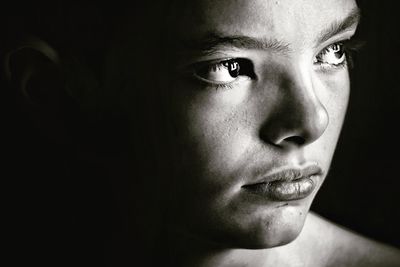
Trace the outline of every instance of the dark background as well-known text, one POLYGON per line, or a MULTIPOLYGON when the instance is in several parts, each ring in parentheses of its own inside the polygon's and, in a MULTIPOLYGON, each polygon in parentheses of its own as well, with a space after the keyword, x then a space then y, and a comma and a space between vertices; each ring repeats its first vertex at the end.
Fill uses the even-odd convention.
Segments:
MULTIPOLYGON (((22 262, 39 262, 43 265, 55 266, 66 265, 99 266, 108 262, 107 250, 110 246, 111 230, 117 227, 112 223, 119 215, 114 206, 112 193, 107 176, 96 164, 76 162, 70 166, 69 160, 79 153, 74 147, 55 145, 32 124, 26 111, 17 101, 17 95, 2 78, 1 83, 1 132, 6 134, 1 140, 2 168, 1 173, 4 213, 2 219, 7 227, 3 227, 8 252, 16 265, 22 262)), ((400 219, 398 206, 400 202, 400 143, 398 126, 400 111, 400 58, 399 53, 400 43, 399 16, 393 1, 365 1, 358 1, 362 11, 362 20, 357 37, 367 42, 356 56, 355 67, 352 72, 352 88, 349 108, 342 134, 328 178, 318 194, 312 209, 327 218, 364 235, 400 248, 400 219)), ((11 5, 6 5, 1 12, 1 29, 3 38, 0 45, 3 54, 11 38, 18 36, 18 31, 37 31, 50 37, 55 31, 47 24, 54 15, 46 4, 27 4, 22 1, 11 5)))

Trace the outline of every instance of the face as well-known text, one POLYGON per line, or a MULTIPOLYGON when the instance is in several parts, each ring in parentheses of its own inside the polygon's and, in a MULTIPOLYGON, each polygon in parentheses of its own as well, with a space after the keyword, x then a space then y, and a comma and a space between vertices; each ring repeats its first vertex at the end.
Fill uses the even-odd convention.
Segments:
POLYGON ((350 39, 355 32, 358 16, 356 3, 352 0, 303 0, 299 1, 281 0, 254 0, 218 1, 196 0, 181 4, 171 28, 177 30, 171 33, 171 61, 176 72, 169 88, 172 131, 170 137, 175 146, 172 158, 175 165, 175 174, 171 184, 172 196, 173 224, 178 232, 228 246, 247 248, 266 248, 286 244, 294 240, 300 232, 312 201, 327 174, 344 117, 349 95, 348 55, 347 50, 351 44, 350 39))

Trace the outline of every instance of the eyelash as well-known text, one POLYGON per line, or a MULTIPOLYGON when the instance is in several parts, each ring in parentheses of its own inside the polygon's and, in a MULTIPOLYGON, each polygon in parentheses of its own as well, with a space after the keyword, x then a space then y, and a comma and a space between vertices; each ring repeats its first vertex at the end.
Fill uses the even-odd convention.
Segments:
MULTIPOLYGON (((211 85, 215 90, 226 89, 233 89, 233 85, 236 81, 225 83, 210 82, 195 73, 203 67, 210 68, 216 68, 225 64, 230 61, 234 61, 239 63, 241 71, 241 76, 245 75, 254 80, 256 77, 253 64, 250 60, 243 58, 230 58, 232 59, 220 60, 222 61, 203 62, 196 64, 193 68, 193 72, 195 77, 202 82, 203 82, 210 86, 211 85), (242 71, 246 71, 243 73, 242 71)), ((348 39, 350 40, 345 40, 334 43, 327 46, 318 53, 316 57, 323 54, 328 52, 333 46, 337 45, 341 45, 345 57, 344 61, 336 65, 323 66, 324 62, 318 62, 314 63, 320 67, 322 71, 326 71, 343 68, 347 66, 350 70, 354 67, 353 56, 363 45, 365 43, 356 39, 348 39)))
POLYGON ((318 53, 314 60, 314 64, 318 66, 320 69, 325 70, 329 70, 342 68, 346 66, 347 64, 347 58, 348 58, 346 50, 344 45, 342 42, 335 43, 328 46, 318 53), (344 57, 343 61, 339 63, 335 64, 336 63, 327 63, 323 61, 323 57, 328 55, 328 57, 330 52, 331 54, 333 49, 333 53, 341 53, 340 59, 344 57), (336 48, 339 47, 338 49, 336 48))
POLYGON ((344 46, 344 49, 346 57, 347 65, 349 69, 353 69, 354 65, 355 55, 365 44, 365 41, 355 38, 343 41, 342 42, 344 46))
POLYGON ((323 71, 327 71, 331 69, 338 69, 343 68, 347 66, 351 70, 354 66, 354 62, 353 58, 355 53, 362 47, 364 43, 360 40, 356 39, 350 39, 348 40, 340 41, 327 46, 321 51, 317 54, 316 58, 329 52, 329 48, 330 49, 336 45, 338 45, 342 47, 343 54, 345 55, 345 60, 337 65, 333 64, 326 66, 322 65, 325 63, 321 62, 316 62, 315 64, 319 65, 319 66, 323 71))
POLYGON ((255 79, 256 77, 253 64, 249 59, 241 58, 231 58, 227 59, 215 62, 216 61, 206 62, 201 62, 194 65, 193 70, 193 76, 199 81, 212 86, 217 90, 220 89, 232 89, 235 81, 229 82, 212 82, 202 77, 198 74, 202 69, 211 70, 215 70, 221 67, 228 67, 227 65, 233 62, 240 66, 236 74, 239 76, 246 76, 251 79, 255 79))

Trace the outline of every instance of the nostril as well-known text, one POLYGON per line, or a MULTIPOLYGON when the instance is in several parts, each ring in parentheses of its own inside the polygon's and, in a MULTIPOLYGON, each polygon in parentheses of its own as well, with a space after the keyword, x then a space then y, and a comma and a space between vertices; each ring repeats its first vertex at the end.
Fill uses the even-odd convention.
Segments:
POLYGON ((293 143, 299 145, 304 145, 306 141, 306 139, 300 136, 291 136, 286 138, 282 141, 285 142, 293 143))

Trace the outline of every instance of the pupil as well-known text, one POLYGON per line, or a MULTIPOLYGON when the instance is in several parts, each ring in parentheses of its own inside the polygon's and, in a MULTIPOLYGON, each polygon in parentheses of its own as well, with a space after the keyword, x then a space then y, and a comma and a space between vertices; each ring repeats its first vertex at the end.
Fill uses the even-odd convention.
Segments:
POLYGON ((342 48, 341 45, 337 44, 335 44, 332 48, 334 53, 336 57, 336 58, 340 59, 343 56, 344 52, 341 48, 342 48))
POLYGON ((238 77, 239 76, 240 66, 238 62, 236 61, 228 61, 224 63, 224 66, 228 68, 229 74, 234 78, 238 77))
POLYGON ((338 44, 334 44, 336 45, 332 45, 334 46, 332 47, 334 51, 335 52, 339 52, 340 50, 340 45, 338 44))

